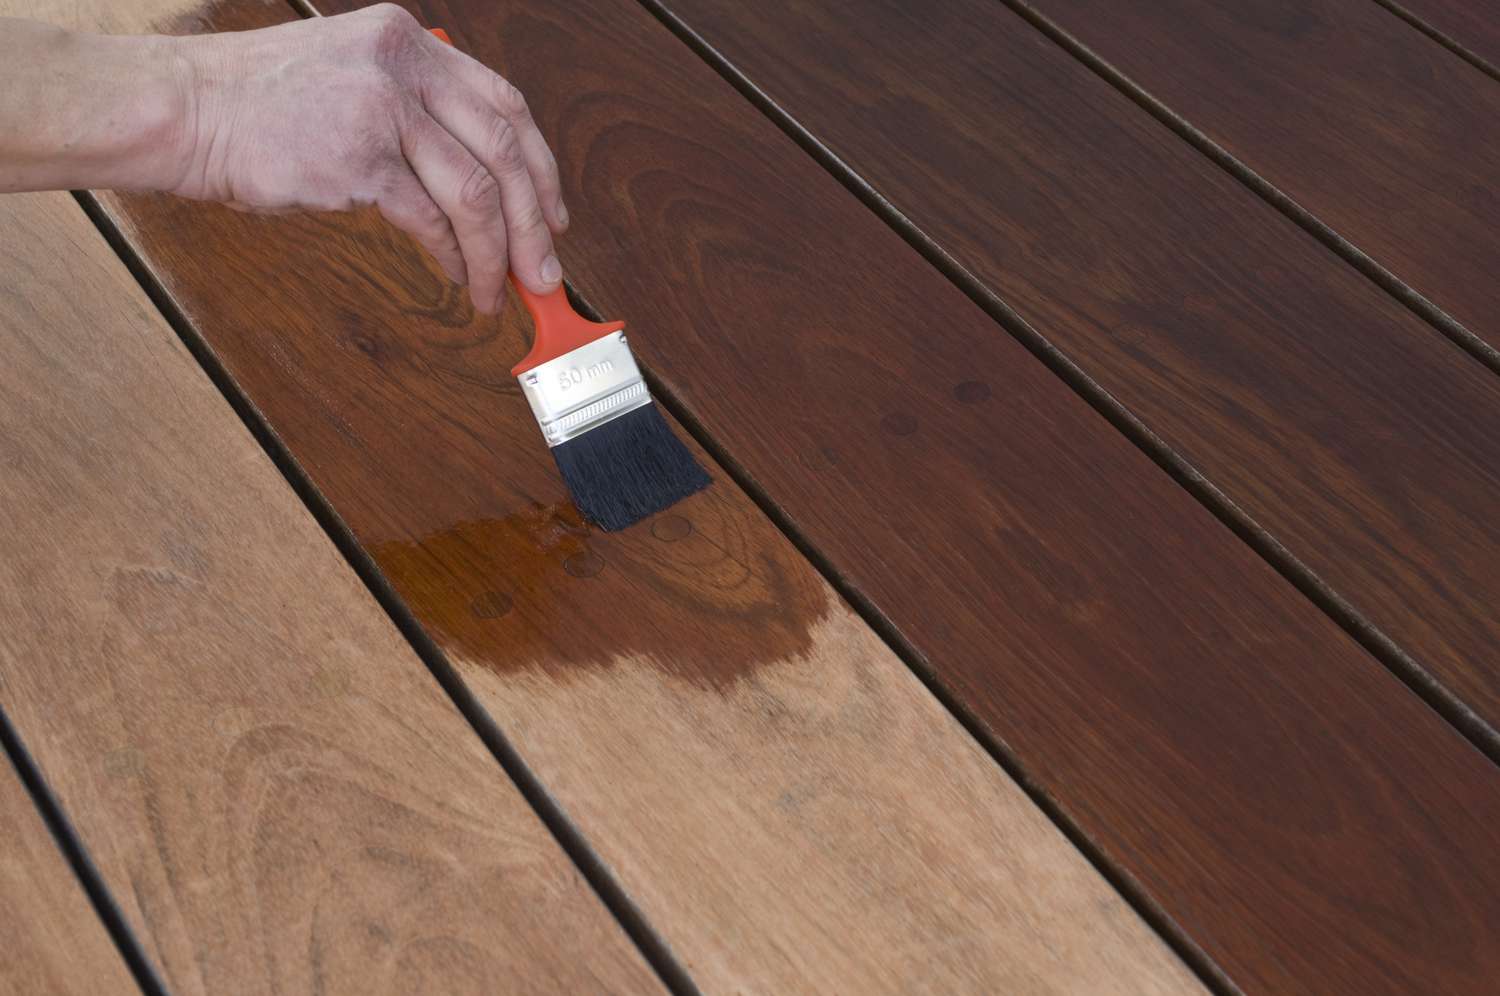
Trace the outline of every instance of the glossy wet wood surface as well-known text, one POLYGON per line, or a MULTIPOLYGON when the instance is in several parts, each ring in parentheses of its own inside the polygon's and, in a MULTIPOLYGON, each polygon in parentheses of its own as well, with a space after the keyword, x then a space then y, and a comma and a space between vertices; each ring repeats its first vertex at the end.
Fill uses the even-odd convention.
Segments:
POLYGON ((1500 246, 1494 237, 1500 214, 1494 179, 1500 172, 1500 83, 1371 0, 1265 0, 1228 4, 1205 0, 1176 0, 1142 5, 1131 0, 1026 0, 1097 54, 1491 347, 1500 349, 1500 246))
MULTIPOLYGON (((443 671, 479 728, 514 745, 523 783, 583 870, 574 870, 532 813, 488 817, 515 789, 341 562, 318 574, 327 539, 244 532, 249 558, 295 576, 274 582, 276 634, 387 633, 379 667, 322 697, 253 677, 281 673, 264 637, 204 610, 194 620, 230 628, 198 656, 249 674, 226 687, 161 673, 146 644, 106 658, 132 689, 183 686, 166 713, 178 755, 140 731, 117 765, 155 812, 177 818, 213 792, 170 793, 217 755, 190 718, 248 693, 289 714, 333 773, 380 799, 424 788, 456 827, 407 839, 415 859, 359 843, 431 814, 369 810, 352 841, 331 844, 324 809, 290 807, 270 839, 327 872, 304 939, 299 892, 272 890, 287 910, 279 933, 238 912, 231 887, 179 883, 229 830, 153 829, 183 921, 216 923, 213 944, 129 896, 126 920, 175 989, 352 989, 367 950, 424 953, 365 967, 392 991, 574 990, 1108 992, 1487 992, 1500 966, 1488 933, 1500 912, 1500 802, 1494 765, 1037 358, 638 3, 413 3, 412 10, 523 87, 560 160, 574 226, 561 247, 567 271, 593 306, 630 322, 635 349, 722 464, 692 443, 715 485, 665 514, 616 536, 590 532, 570 506, 507 368, 524 349, 524 323, 478 319, 430 261, 372 214, 266 219, 156 196, 99 195, 101 221, 260 424, 443 671), (486 880, 481 914, 423 902, 485 854, 527 868, 486 880), (546 942, 483 927, 549 880, 546 942), (266 968, 224 954, 261 935, 281 945, 266 968), (340 914, 378 909, 380 932, 349 934, 340 914), (449 742, 426 731, 441 711, 459 726, 449 742), (620 926, 655 960, 655 978, 620 926), (484 974, 503 963, 520 983, 484 974)), ((1341 595, 1458 660, 1488 634, 1485 553, 1442 540, 1491 495, 1484 430, 1455 431, 1492 388, 1486 372, 1001 5, 954 2, 908 25, 887 5, 745 8, 688 0, 675 6, 831 147, 905 211, 970 271, 959 279, 991 309, 1015 304, 1039 350, 1065 329, 1071 357, 1144 418, 1176 426, 1172 444, 1229 496, 1315 551, 1355 552, 1341 595), (1294 343, 1311 319, 1371 331, 1362 355, 1340 337, 1294 343), (1359 445, 1367 421, 1405 462, 1384 475, 1359 445), (1424 400, 1405 424, 1378 394, 1405 389, 1424 400), (1399 599, 1466 581, 1454 606, 1399 599), (1415 514, 1413 467, 1425 474, 1432 530, 1415 514), (1371 538, 1360 541, 1338 499, 1368 513, 1371 538)), ((91 798, 64 745, 96 742, 149 699, 112 691, 29 715, 44 767, 113 891, 120 840, 97 827, 131 819, 91 798)), ((118 30, 238 30, 294 16, 270 0, 55 6, 55 15, 118 30)), ((177 499, 197 523, 219 484, 206 472, 204 491, 177 499)), ((309 785, 280 767, 256 784, 309 785)), ((75 545, 61 548, 65 565, 95 563, 75 545)))
POLYGON ((1493 0, 1401 0, 1395 6, 1430 30, 1439 33, 1484 63, 1494 73, 1500 65, 1500 6, 1493 0))
MULTIPOLYGON (((721 0, 674 0, 671 9, 892 203, 972 277, 1133 416, 1254 529, 1346 605, 1419 682, 1434 683, 1454 712, 1474 715, 1492 749, 1500 749, 1500 619, 1493 596, 1500 588, 1500 528, 1493 510, 1500 487, 1500 379, 1252 194, 1002 5, 988 0, 953 0, 918 17, 895 1, 862 4, 859 19, 831 0, 759 8, 721 0), (978 49, 970 42, 976 31, 991 41, 978 49)), ((1396 20, 1418 48, 1428 40, 1396 20)))

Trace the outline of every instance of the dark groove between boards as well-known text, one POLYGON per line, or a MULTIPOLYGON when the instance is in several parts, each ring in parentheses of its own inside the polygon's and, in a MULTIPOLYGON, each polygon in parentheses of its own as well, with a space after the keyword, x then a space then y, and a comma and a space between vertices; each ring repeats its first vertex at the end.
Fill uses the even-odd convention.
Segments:
POLYGON ((1024 0, 995 0, 1028 21, 1036 29, 1203 154, 1239 182, 1298 225, 1351 266, 1494 373, 1500 374, 1500 352, 1344 237, 1160 101, 1024 0))
POLYGON ((55 841, 142 992, 148 996, 167 996, 167 991, 129 925, 57 798, 50 790, 37 763, 25 746, 19 733, 2 706, 0 706, 0 743, 55 841))
POLYGON ((1465 46, 1455 38, 1428 24, 1417 15, 1409 11, 1394 0, 1372 0, 1375 2, 1491 77, 1500 80, 1500 68, 1490 62, 1476 52, 1465 46))
POLYGON ((665 985, 676 996, 699 996, 700 990, 592 846, 478 700, 327 499, 322 494, 251 400, 243 393, 208 345, 90 193, 74 193, 81 205, 184 344, 363 583, 412 647, 562 848, 665 985))
MULTIPOLYGON (((1017 760, 1012 750, 993 736, 942 683, 924 656, 901 635, 900 631, 814 544, 763 486, 726 450, 645 363, 636 358, 653 400, 665 408, 783 535, 905 665, 938 701, 1028 796, 1076 848, 1212 992, 1225 996, 1242 996, 1242 992, 1126 870, 1117 867, 1017 760)), ((563 283, 573 309, 593 321, 607 320, 569 280, 563 283)), ((720 68, 705 44, 701 52, 689 37, 677 35, 776 121, 778 117, 735 82, 735 71, 720 68)), ((645 0, 641 4, 675 33, 673 15, 645 0)), ((307 0, 286 0, 305 17, 320 17, 307 0)), ((685 988, 692 982, 682 973, 685 988)))
POLYGON ((1326 582, 1086 372, 857 173, 658 0, 638 1, 715 69, 911 246, 1173 479, 1466 738, 1492 762, 1500 765, 1500 733, 1326 582))
MULTIPOLYGON (((720 445, 707 427, 699 420, 638 355, 636 359, 654 400, 667 410, 740 488, 924 686, 1067 839, 1211 991, 1226 996, 1241 996, 1241 991, 1127 871, 1116 866, 1108 856, 1028 772, 1013 751, 990 731, 942 682, 926 658, 862 590, 826 556, 752 474, 720 445)), ((597 322, 607 319, 570 285, 569 296, 578 312, 597 322)))
MULTIPOLYGON (((1500 764, 1500 734, 1170 446, 938 244, 680 18, 656 0, 638 0, 643 6, 955 285, 1232 532, 1495 764, 1500 764)), ((1088 858, 1210 987, 1227 993, 1240 991, 1125 871, 1115 868, 1101 849, 1031 779, 1009 749, 985 731, 979 721, 938 682, 924 658, 824 555, 742 466, 717 444, 704 426, 648 370, 644 373, 654 393, 863 617, 1088 858)), ((1500 373, 1500 355, 1474 339, 1496 359, 1480 359, 1500 373)), ((1473 335, 1454 323, 1465 338, 1473 335)))
MULTIPOLYGON (((1318 575, 1226 495, 1041 336, 1028 327, 1024 335, 1036 336, 1046 350, 1056 353, 1062 375, 1086 399, 1129 436, 1256 551, 1494 763, 1500 764, 1500 732, 1318 575)), ((1424 320, 1444 334, 1466 354, 1500 375, 1500 353, 1391 273, 1082 44, 1022 0, 997 0, 1033 25, 1040 32, 1150 114, 1424 320)), ((957 282, 975 279, 961 268, 957 282)), ((914 238, 928 239, 914 228, 914 238)))

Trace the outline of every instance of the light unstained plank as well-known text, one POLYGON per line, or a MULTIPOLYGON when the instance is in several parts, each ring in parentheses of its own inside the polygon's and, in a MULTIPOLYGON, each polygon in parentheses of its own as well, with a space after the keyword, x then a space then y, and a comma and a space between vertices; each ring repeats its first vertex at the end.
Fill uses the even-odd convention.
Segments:
POLYGON ((137 987, 124 962, 10 762, 0 755, 0 953, 0 993, 27 996, 44 993, 87 996, 133 992, 137 987))
MULTIPOLYGON (((571 509, 508 367, 523 351, 523 324, 477 319, 422 255, 375 216, 258 218, 160 197, 104 197, 107 211, 378 564, 697 982, 710 991, 1192 992, 1200 988, 1186 969, 737 488, 720 475, 714 488, 642 527, 609 537, 588 532, 571 509)), ((274 11, 218 6, 203 25, 246 28, 274 11)))
MULTIPOLYGON (((1500 771, 954 287, 634 1, 526 3, 426 2, 421 14, 517 83, 558 154, 574 225, 561 249, 566 269, 601 310, 633 321, 635 348, 704 429, 906 642, 915 658, 1181 932, 1245 990, 1334 993, 1491 992, 1500 961, 1488 924, 1500 915, 1500 771)), ((947 21, 1009 11, 996 4, 906 9, 913 26, 881 31, 877 4, 846 4, 828 32, 755 47, 766 59, 835 66, 843 75, 821 89, 839 113, 870 123, 904 110, 922 120, 919 86, 911 73, 863 86, 891 57, 870 54, 873 41, 918 42, 947 21), (838 44, 869 25, 857 50, 838 44)), ((1052 302, 1126 286, 1135 261, 1104 240, 1081 238, 1072 247, 1017 241, 1045 266, 1097 259, 1099 289, 1082 279, 1053 288, 1052 302)), ((1058 59, 1029 58, 1008 99, 1037 104, 1066 95, 1068 56, 1015 17, 1010 36, 1058 59)), ((1009 186, 1019 206, 1061 233, 1090 219, 1052 206, 1040 177, 1053 168, 1065 189, 1074 163, 1023 161, 1009 186)), ((973 136, 929 115, 926 128, 907 130, 906 154, 998 163, 973 136)), ((1156 214, 1194 214, 1200 204, 1171 190, 1141 198, 1120 223, 1144 228, 1156 214)), ((996 34, 969 29, 946 61, 983 56, 996 34)), ((377 335, 387 369, 434 358, 377 335)), ((1209 301, 1237 269, 1205 249, 1209 301)), ((1120 133, 1128 120, 1059 117, 1058 127, 1120 133)), ((1117 99, 1103 87, 1068 97, 1079 111, 1117 99)), ((1106 191, 1128 192, 1135 164, 1121 160, 1106 191)), ((953 200, 972 227, 982 228, 983 197, 966 207, 961 192, 953 200)), ((785 5, 743 5, 744 16, 789 17, 785 5)), ((1294 301, 1316 295, 1318 283, 1293 274, 1294 301)), ((1217 325, 1191 326, 1211 356, 1217 325)), ((1003 138, 1027 151, 1036 125, 1003 138)), ((987 74, 1017 68, 990 56, 987 74)), ((1307 238, 1287 223, 1281 241, 1307 238)))
POLYGON ((0 198, 0 508, 7 510, 0 550, 0 697, 150 958, 176 993, 656 991, 656 981, 624 934, 76 204, 66 193, 0 198))

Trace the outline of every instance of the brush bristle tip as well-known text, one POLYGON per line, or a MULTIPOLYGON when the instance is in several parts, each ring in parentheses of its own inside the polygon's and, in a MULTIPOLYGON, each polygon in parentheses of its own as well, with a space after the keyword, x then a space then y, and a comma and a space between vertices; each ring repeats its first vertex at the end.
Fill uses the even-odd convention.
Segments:
POLYGON ((657 513, 711 484, 710 477, 675 435, 653 403, 648 403, 551 449, 557 465, 579 511, 588 520, 606 531, 618 531, 657 513))

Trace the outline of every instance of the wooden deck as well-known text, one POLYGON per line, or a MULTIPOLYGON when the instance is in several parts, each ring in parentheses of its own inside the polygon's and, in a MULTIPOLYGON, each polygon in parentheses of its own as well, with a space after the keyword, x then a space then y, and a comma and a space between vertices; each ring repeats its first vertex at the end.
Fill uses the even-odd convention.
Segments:
MULTIPOLYGON (((500 322, 478 318, 428 258, 374 215, 259 217, 153 195, 10 195, 0 208, 0 734, 0 993, 346 993, 1496 993, 1500 960, 1500 70, 1500 7, 1450 0, 951 0, 919 5, 893 0, 433 0, 408 7, 521 86, 560 160, 573 223, 560 252, 580 298, 630 325, 655 391, 716 482, 666 514, 617 535, 591 532, 572 509, 509 370, 529 332, 513 307, 500 322)), ((242 30, 301 17, 285 0, 0 0, 0 11, 117 32, 242 30)), ((322 15, 361 4, 313 0, 322 15)))

